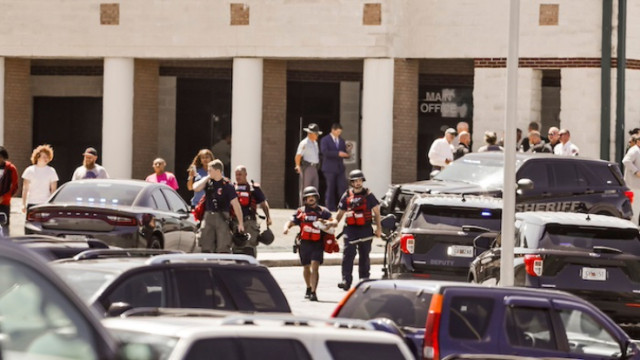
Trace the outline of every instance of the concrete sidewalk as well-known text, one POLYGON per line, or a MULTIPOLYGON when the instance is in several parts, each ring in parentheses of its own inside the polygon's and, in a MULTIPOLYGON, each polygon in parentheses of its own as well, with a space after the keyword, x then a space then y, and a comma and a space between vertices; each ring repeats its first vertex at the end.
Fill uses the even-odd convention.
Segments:
MULTIPOLYGON (((291 228, 287 235, 283 234, 283 229, 284 225, 291 217, 294 213, 296 209, 270 209, 270 213, 273 221, 271 228, 275 236, 274 242, 268 246, 261 244, 258 247, 258 260, 267 266, 295 266, 299 265, 299 259, 298 254, 293 254, 293 246, 298 227, 291 228)), ((24 226, 25 216, 21 211, 21 198, 12 198, 10 229, 10 235, 15 236, 24 235, 24 226)), ((382 264, 384 251, 383 241, 379 239, 374 239, 371 254, 371 264, 382 264)), ((343 244, 340 242, 341 253, 324 254, 324 265, 337 265, 341 264, 343 244)), ((337 229, 337 234, 342 231, 342 222, 337 229)), ((261 229, 266 229, 266 223, 262 221, 261 229)), ((356 264, 359 259, 356 255, 356 264)), ((262 213, 260 209, 258 213, 262 213)))

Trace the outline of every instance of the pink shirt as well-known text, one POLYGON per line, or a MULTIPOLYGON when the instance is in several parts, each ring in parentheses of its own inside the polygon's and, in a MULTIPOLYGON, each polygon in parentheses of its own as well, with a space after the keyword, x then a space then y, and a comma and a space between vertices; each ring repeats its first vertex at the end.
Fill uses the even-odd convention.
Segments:
POLYGON ((155 173, 148 176, 146 179, 147 182, 161 183, 169 186, 175 190, 177 190, 179 187, 178 183, 173 173, 167 172, 165 172, 157 176, 155 173))

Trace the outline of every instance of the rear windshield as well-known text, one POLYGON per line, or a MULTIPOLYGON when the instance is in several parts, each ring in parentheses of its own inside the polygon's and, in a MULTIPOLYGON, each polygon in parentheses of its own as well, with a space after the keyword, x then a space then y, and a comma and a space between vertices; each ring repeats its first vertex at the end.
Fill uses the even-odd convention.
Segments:
POLYGON ((546 226, 545 232, 540 242, 539 248, 558 249, 566 250, 569 249, 581 249, 592 250, 596 247, 605 247, 617 249, 622 252, 636 255, 640 255, 640 239, 638 229, 621 229, 598 227, 586 227, 551 224, 546 226))
POLYGON ((64 203, 73 203, 94 205, 121 205, 128 206, 132 205, 142 188, 142 185, 132 184, 99 183, 91 181, 85 181, 81 182, 69 182, 64 185, 55 196, 51 199, 51 203, 57 204, 64 203))
MULTIPOLYGON (((463 157, 447 166, 433 178, 436 180, 453 181, 471 183, 490 188, 502 188, 503 178, 503 163, 502 159, 487 159, 467 158, 463 157)), ((520 166, 523 161, 516 161, 516 171, 520 166)))
POLYGON ((59 276, 63 278, 68 285, 86 302, 90 301, 104 288, 113 281, 117 275, 107 272, 97 270, 95 271, 91 271, 85 268, 81 270, 69 267, 54 265, 53 268, 59 276))
POLYGON ((497 209, 467 208, 469 207, 451 207, 427 205, 422 205, 416 217, 411 223, 411 228, 419 228, 459 230, 463 225, 470 225, 484 227, 493 230, 499 230, 501 226, 501 210, 497 209))
POLYGON ((387 318, 392 320, 398 325, 403 327, 424 328, 428 309, 431 299, 431 294, 426 292, 420 292, 416 289, 407 290, 388 288, 390 289, 371 288, 367 286, 361 286, 348 300, 344 306, 339 312, 338 317, 366 320, 378 318, 387 318))
POLYGON ((216 338, 202 339, 195 342, 184 359, 189 360, 214 359, 229 360, 248 360, 252 359, 269 360, 310 360, 313 358, 303 343, 297 339, 275 338, 263 337, 265 338, 237 338, 229 337, 227 338, 216 338))
POLYGON ((232 268, 216 269, 215 274, 219 281, 223 282, 225 286, 230 292, 235 301, 238 308, 247 311, 272 312, 291 312, 291 310, 285 296, 280 287, 271 274, 266 268, 258 267, 254 269, 242 268, 243 269, 232 268))
POLYGON ((368 342, 329 341, 327 341, 327 347, 334 360, 374 359, 403 359, 405 358, 396 344, 379 344, 368 342))

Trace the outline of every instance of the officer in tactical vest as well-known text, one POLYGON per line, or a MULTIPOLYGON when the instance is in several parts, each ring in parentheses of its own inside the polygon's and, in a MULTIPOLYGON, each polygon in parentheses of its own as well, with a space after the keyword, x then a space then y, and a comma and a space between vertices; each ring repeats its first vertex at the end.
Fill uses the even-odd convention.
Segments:
POLYGON ((350 188, 341 197, 336 218, 338 223, 345 216, 345 225, 343 230, 344 242, 342 265, 342 281, 337 286, 346 291, 351 287, 353 266, 357 249, 359 256, 359 280, 369 279, 370 273, 370 260, 369 256, 374 235, 372 224, 374 220, 376 224, 375 237, 381 237, 381 224, 379 203, 376 198, 363 184, 366 180, 362 170, 357 169, 349 172, 349 180, 350 188))
POLYGON ((305 205, 297 209, 291 220, 284 225, 284 234, 288 233, 289 228, 297 225, 301 227, 298 235, 300 239, 299 253, 300 261, 303 266, 303 276, 307 287, 305 297, 312 301, 318 301, 316 293, 319 277, 319 267, 323 261, 324 243, 322 240, 322 229, 326 226, 335 226, 336 222, 333 221, 331 213, 325 208, 317 204, 320 196, 316 188, 311 185, 303 189, 302 199, 305 205))
POLYGON ((247 180, 247 171, 245 166, 239 165, 235 170, 235 177, 236 181, 235 188, 239 203, 242 209, 242 214, 245 232, 251 235, 248 243, 243 246, 233 245, 233 253, 247 254, 256 257, 258 241, 260 232, 260 226, 257 221, 257 207, 260 206, 264 213, 266 218, 267 226, 271 226, 272 222, 269 212, 269 206, 266 198, 260 187, 260 185, 251 181, 251 184, 247 180))
POLYGON ((224 166, 220 160, 213 160, 208 165, 208 175, 199 180, 192 186, 195 192, 205 189, 205 211, 198 236, 198 240, 203 252, 230 253, 232 239, 228 221, 230 220, 229 210, 233 208, 238 222, 237 229, 239 233, 244 233, 244 226, 241 208, 234 188, 227 178, 223 177, 224 166))

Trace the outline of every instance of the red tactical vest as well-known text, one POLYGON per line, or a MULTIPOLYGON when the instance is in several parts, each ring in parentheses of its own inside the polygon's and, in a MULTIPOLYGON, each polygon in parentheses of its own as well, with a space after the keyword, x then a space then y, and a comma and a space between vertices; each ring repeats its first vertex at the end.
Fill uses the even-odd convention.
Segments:
POLYGON ((305 213, 305 206, 298 209, 297 219, 300 221, 300 237, 302 240, 317 241, 321 240, 321 230, 313 226, 313 222, 321 219, 320 214, 312 210, 305 213))
POLYGON ((367 207, 367 202, 366 198, 369 193, 368 189, 364 188, 362 192, 355 194, 351 188, 348 192, 348 196, 346 202, 347 211, 345 220, 347 225, 352 225, 361 226, 369 224, 372 222, 372 213, 367 207))

